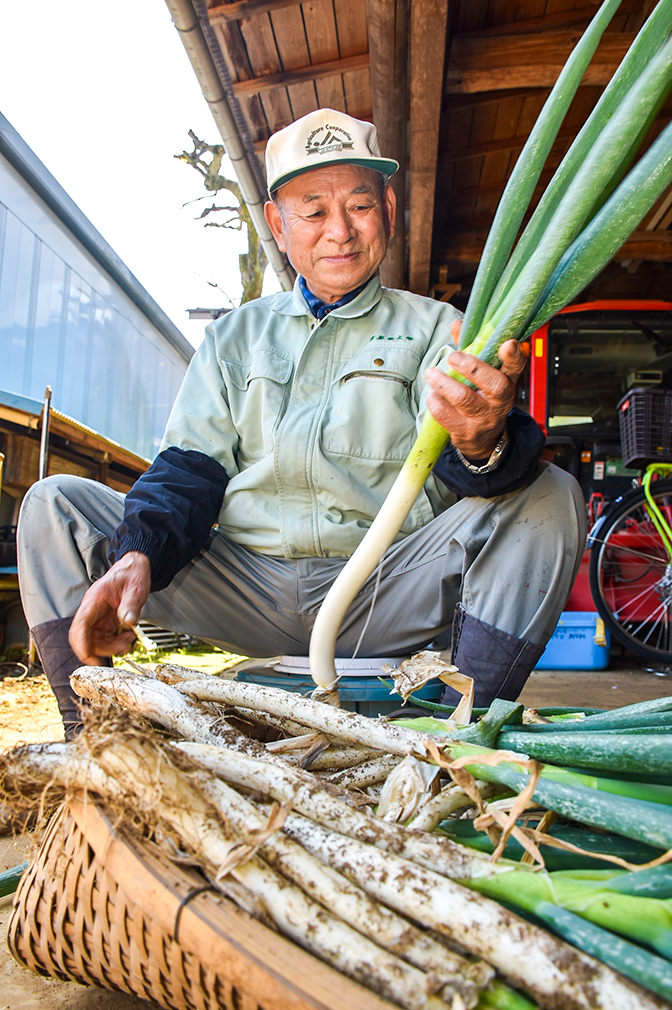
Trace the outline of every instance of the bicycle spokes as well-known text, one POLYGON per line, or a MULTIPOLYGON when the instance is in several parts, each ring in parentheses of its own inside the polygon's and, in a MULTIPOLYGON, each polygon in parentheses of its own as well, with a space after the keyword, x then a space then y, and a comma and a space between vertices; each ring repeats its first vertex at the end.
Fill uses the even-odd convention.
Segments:
POLYGON ((599 539, 593 539, 590 571, 591 589, 598 611, 617 640, 648 659, 668 662, 672 660, 672 565, 664 528, 660 530, 659 515, 663 517, 665 527, 672 516, 672 481, 656 481, 648 491, 656 507, 655 516, 642 487, 625 496, 607 515, 599 532, 599 539))

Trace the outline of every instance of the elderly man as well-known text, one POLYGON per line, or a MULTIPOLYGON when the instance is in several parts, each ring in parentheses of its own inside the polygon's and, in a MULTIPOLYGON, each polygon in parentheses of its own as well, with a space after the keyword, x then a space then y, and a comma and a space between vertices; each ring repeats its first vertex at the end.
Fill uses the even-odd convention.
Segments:
POLYGON ((499 370, 455 350, 451 343, 459 313, 445 303, 382 287, 377 274, 392 232, 396 199, 387 181, 399 165, 380 155, 374 127, 333 110, 318 110, 271 137, 266 157, 270 199, 265 208, 268 225, 299 275, 293 291, 251 301, 211 325, 190 366, 167 424, 161 452, 125 498, 103 486, 75 477, 54 476, 34 486, 24 503, 19 526, 19 562, 24 608, 69 735, 77 719, 68 678, 74 667, 129 650, 140 614, 157 625, 198 636, 244 656, 306 655, 314 618, 331 583, 375 516, 415 438, 419 415, 429 409, 452 438, 382 564, 380 576, 362 587, 341 627, 336 653, 392 656, 452 643, 453 662, 476 682, 476 705, 499 696, 516 697, 552 633, 576 573, 585 534, 585 509, 575 480, 540 458, 544 437, 529 416, 514 408, 516 386, 526 360, 515 341, 503 345, 499 370), (469 378, 471 386, 451 379, 438 367, 450 353, 450 366, 469 378))

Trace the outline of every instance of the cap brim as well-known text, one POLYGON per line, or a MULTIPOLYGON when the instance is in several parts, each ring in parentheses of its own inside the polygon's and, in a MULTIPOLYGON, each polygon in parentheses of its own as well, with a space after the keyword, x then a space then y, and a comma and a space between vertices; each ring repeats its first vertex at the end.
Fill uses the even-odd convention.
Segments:
POLYGON ((299 175, 333 165, 342 164, 351 164, 377 171, 389 178, 399 170, 399 164, 395 159, 377 158, 355 158, 341 157, 322 161, 318 164, 301 166, 292 171, 284 173, 270 183, 268 187, 269 193, 272 193, 299 175))

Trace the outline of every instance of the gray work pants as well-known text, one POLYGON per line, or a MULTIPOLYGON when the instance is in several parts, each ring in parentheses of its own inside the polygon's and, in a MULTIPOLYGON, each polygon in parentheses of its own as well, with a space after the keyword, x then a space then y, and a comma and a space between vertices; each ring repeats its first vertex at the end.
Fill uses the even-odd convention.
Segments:
MULTIPOLYGON (((515 637, 543 646, 554 630, 577 571, 585 541, 585 506, 576 480, 551 464, 541 463, 537 478, 525 489, 492 499, 463 498, 425 527, 389 549, 383 561, 379 581, 375 572, 359 593, 344 620, 337 643, 337 656, 350 658, 368 621, 358 652, 362 657, 406 655, 432 644, 447 645, 455 606, 459 603, 473 616, 515 637)), ((289 559, 255 553, 217 532, 208 547, 182 569, 167 588, 151 594, 141 616, 159 626, 205 639, 237 654, 258 657, 307 654, 312 624, 326 592, 345 562, 341 559, 289 559)), ((73 615, 89 585, 109 568, 107 553, 109 538, 122 517, 124 496, 94 481, 59 474, 34 484, 23 502, 18 529, 19 577, 24 609, 30 627, 73 615)))

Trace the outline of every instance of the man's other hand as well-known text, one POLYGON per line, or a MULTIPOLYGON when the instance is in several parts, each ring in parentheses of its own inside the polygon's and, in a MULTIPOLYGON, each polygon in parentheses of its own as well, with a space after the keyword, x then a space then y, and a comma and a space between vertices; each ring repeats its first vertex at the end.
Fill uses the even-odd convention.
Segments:
POLYGON ((121 558, 99 579, 88 589, 73 619, 69 634, 70 646, 84 665, 98 665, 101 658, 129 652, 135 638, 133 628, 137 623, 150 591, 151 575, 149 559, 139 552, 129 552, 121 558))

